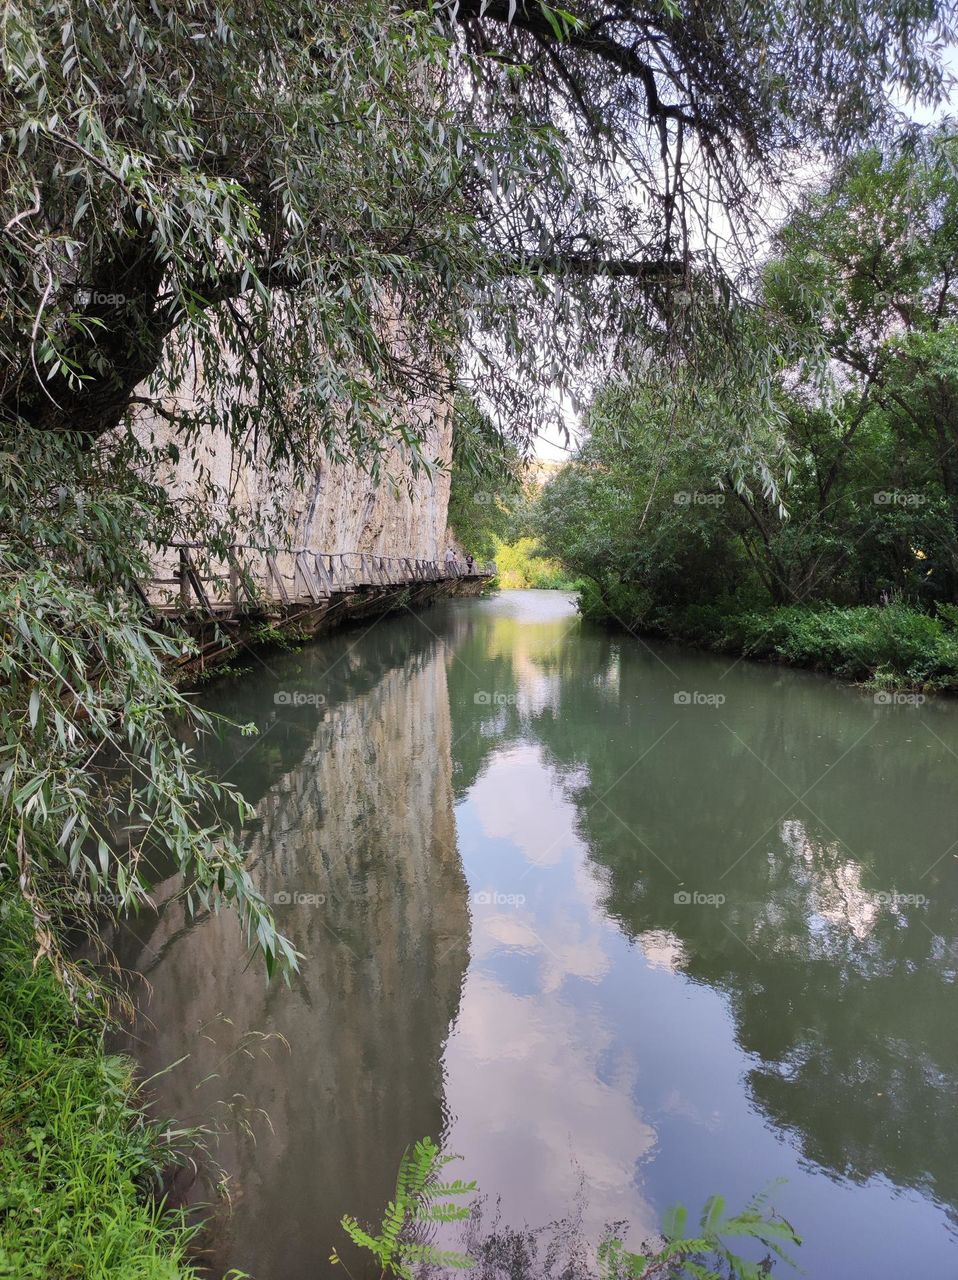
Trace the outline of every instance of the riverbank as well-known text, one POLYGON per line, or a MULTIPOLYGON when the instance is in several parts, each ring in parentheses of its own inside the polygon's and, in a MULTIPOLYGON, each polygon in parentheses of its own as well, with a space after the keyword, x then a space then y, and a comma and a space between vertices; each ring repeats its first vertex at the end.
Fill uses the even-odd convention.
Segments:
POLYGON ((708 650, 814 670, 878 689, 958 693, 958 611, 940 605, 940 616, 933 617, 898 603, 881 606, 794 605, 744 609, 733 600, 668 609, 642 610, 635 596, 623 589, 618 598, 602 601, 595 590, 585 589, 578 600, 584 617, 708 650))
POLYGON ((45 959, 33 964, 35 948, 28 919, 20 904, 0 898, 0 1276, 28 1280, 193 1280, 197 1274, 187 1261, 192 1232, 179 1215, 166 1209, 158 1191, 172 1155, 157 1126, 145 1117, 131 1059, 105 1053, 103 1039, 108 1013, 99 1000, 89 997, 77 1011, 45 959))

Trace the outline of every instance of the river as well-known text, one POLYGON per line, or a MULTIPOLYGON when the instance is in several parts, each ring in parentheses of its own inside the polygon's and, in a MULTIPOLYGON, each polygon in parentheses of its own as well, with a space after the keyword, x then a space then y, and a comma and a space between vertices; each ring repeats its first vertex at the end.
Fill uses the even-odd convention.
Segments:
POLYGON ((290 986, 267 982, 230 914, 190 920, 171 880, 157 887, 158 909, 125 926, 117 951, 145 980, 131 1042, 148 1075, 179 1063, 153 1081, 159 1112, 218 1130, 213 1152, 230 1176, 230 1205, 213 1218, 211 1264, 243 1268, 259 1280, 312 1280, 325 1274, 342 1212, 378 1222, 405 1144, 428 1133, 464 1157, 458 1174, 479 1180, 489 1230, 563 1220, 593 1244, 615 1220, 637 1246, 675 1200, 696 1211, 716 1191, 735 1208, 778 1178, 771 1197, 805 1238, 799 1261, 812 1280, 958 1276, 958 1001, 958 708, 953 703, 897 704, 810 674, 704 655, 588 628, 560 593, 517 591, 385 619, 294 652, 257 658, 252 672, 205 690, 203 704, 261 732, 208 747, 209 762, 256 806, 247 834, 251 870, 305 961, 290 986))

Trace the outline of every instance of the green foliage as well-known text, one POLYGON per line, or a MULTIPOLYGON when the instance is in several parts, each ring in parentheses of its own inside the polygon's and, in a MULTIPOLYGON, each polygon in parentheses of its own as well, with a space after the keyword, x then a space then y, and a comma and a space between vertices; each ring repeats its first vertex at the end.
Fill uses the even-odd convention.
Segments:
POLYGON ((507 589, 526 588, 574 591, 578 585, 577 581, 566 573, 559 562, 544 555, 535 538, 526 536, 509 543, 496 539, 493 545, 493 557, 497 565, 499 585, 507 589))
POLYGON ((523 505, 522 464, 517 446, 503 435, 470 395, 460 395, 456 401, 453 435, 453 458, 447 519, 449 527, 463 551, 482 563, 494 558, 498 538, 506 537, 514 525, 523 505))
POLYGON ((594 621, 621 625, 707 649, 817 670, 878 688, 897 688, 958 693, 958 634, 951 623, 921 613, 898 601, 886 606, 841 607, 824 605, 752 606, 733 596, 671 608, 652 605, 646 592, 622 586, 607 601, 592 582, 580 595, 579 610, 594 621))
MULTIPOLYGON (((723 1196, 711 1196, 704 1207, 696 1234, 687 1233, 688 1211, 683 1205, 673 1206, 662 1218, 662 1243, 641 1254, 626 1251, 620 1238, 608 1236, 598 1249, 599 1280, 758 1280, 770 1274, 775 1258, 795 1266, 786 1249, 802 1244, 794 1228, 771 1208, 767 1191, 754 1197, 740 1213, 728 1214, 723 1196), (753 1262, 736 1251, 740 1242, 750 1242, 766 1251, 763 1260, 753 1262)), ((412 1280, 412 1265, 418 1263, 455 1270, 475 1266, 475 1260, 468 1255, 440 1250, 416 1238, 417 1229, 423 1223, 463 1221, 471 1217, 470 1209, 450 1202, 435 1203, 443 1197, 459 1197, 476 1191, 476 1182, 440 1182, 441 1171, 454 1157, 443 1156, 430 1138, 425 1138, 402 1155, 394 1198, 387 1207, 379 1233, 375 1236, 347 1214, 341 1224, 354 1244, 372 1254, 384 1275, 393 1275, 412 1280)), ((496 1239, 482 1244, 484 1254, 494 1253, 496 1239)), ((330 1260, 335 1264, 342 1262, 334 1248, 330 1260)))
MULTIPOLYGON (((645 386, 614 387, 597 398, 587 420, 589 434, 576 457, 543 488, 533 523, 544 553, 560 560, 572 575, 589 579, 610 612, 620 612, 613 600, 623 593, 647 592, 651 602, 695 599, 724 590, 751 572, 736 536, 739 518, 734 487, 740 437, 731 425, 714 418, 698 427, 690 385, 674 400, 675 387, 650 376, 645 386)), ((760 465, 752 483, 766 484, 764 470, 760 465)))
MULTIPOLYGON (((372 1254, 380 1267, 382 1276, 392 1275, 412 1280, 414 1264, 422 1263, 454 1269, 468 1269, 474 1265, 473 1259, 464 1254, 437 1248, 422 1237, 424 1224, 460 1221, 469 1217, 469 1207, 455 1204, 455 1200, 476 1190, 476 1182, 440 1181, 441 1172, 455 1157, 443 1155, 428 1136, 405 1151, 400 1163, 394 1199, 388 1203, 378 1234, 374 1235, 347 1214, 340 1223, 354 1244, 372 1254)), ((335 1264, 341 1261, 334 1248, 329 1260, 335 1264)))
POLYGON ((673 374, 654 363, 643 377, 610 382, 595 399, 586 418, 587 435, 576 457, 544 490, 535 523, 543 549, 588 581, 581 600, 583 613, 712 645, 826 669, 850 678, 952 688, 956 674, 947 611, 958 599, 958 292, 953 266, 958 249, 958 167, 951 125, 916 133, 889 150, 869 149, 849 159, 785 222, 762 274, 760 304, 739 316, 728 360, 718 360, 706 340, 692 358, 675 356, 673 374), (894 598, 893 609, 861 608, 894 598))
POLYGON ((178 1158, 155 1124, 146 1119, 133 1083, 133 1062, 105 1053, 101 1040, 103 1012, 93 997, 78 1014, 45 959, 34 965, 30 917, 6 886, 0 891, 0 1276, 31 1280, 188 1280, 196 1274, 186 1259, 193 1231, 158 1199, 161 1173, 178 1158))
POLYGON ((801 1245, 801 1240, 789 1223, 769 1209, 767 1194, 756 1196, 738 1215, 727 1214, 723 1196, 711 1196, 704 1207, 696 1234, 688 1235, 688 1210, 677 1204, 664 1215, 662 1226, 665 1245, 656 1251, 641 1255, 626 1251, 618 1238, 610 1238, 599 1248, 602 1280, 650 1280, 657 1276, 677 1280, 760 1280, 769 1274, 773 1257, 795 1266, 786 1247, 801 1245), (767 1251, 766 1259, 751 1262, 730 1246, 731 1240, 755 1242, 767 1251))
MULTIPOLYGON (((472 274, 485 281, 482 246, 461 196, 466 154, 492 162, 494 149, 446 104, 440 88, 449 69, 450 40, 427 11, 398 10, 373 0, 346 9, 270 0, 211 7, 191 0, 171 14, 119 0, 94 4, 79 22, 67 0, 46 5, 15 4, 3 10, 3 71, 9 90, 1 222, 8 228, 0 250, 1 332, 10 361, 0 382, 0 419, 98 434, 121 421, 143 380, 151 379, 150 398, 196 396, 175 421, 180 445, 217 426, 239 444, 255 429, 267 459, 306 463, 320 444, 373 459, 398 433, 390 399, 416 390, 403 381, 410 364, 420 368, 424 382, 441 381, 461 338, 457 317, 472 274), (406 321, 404 363, 390 347, 383 298, 388 290, 406 321), (203 377, 194 381, 196 355, 201 355, 203 377)), ((404 442, 415 453, 422 437, 412 424, 404 442)), ((529 140, 542 164, 545 156, 536 136, 529 140)))
POLYGON ((126 0, 96 0, 79 19, 69 0, 17 0, 3 9, 4 153, 0 175, 0 421, 99 434, 123 419, 145 383, 164 414, 180 393, 191 406, 173 417, 181 440, 219 425, 236 443, 255 439, 269 458, 308 462, 320 444, 381 459, 384 438, 399 439, 423 463, 421 424, 396 419, 397 401, 411 409, 458 380, 463 342, 470 347, 469 368, 518 430, 531 432, 530 399, 539 407, 656 312, 674 311, 660 292, 690 267, 715 279, 732 249, 700 234, 719 190, 731 225, 744 231, 756 215, 761 179, 775 180, 796 149, 819 145, 836 155, 888 119, 890 83, 930 104, 945 96, 939 53, 951 36, 950 8, 922 0, 864 0, 855 8, 725 0, 716 8, 587 0, 572 11, 546 4, 422 3, 406 8, 370 0, 343 7, 288 0, 185 1, 172 12, 126 0), (391 341, 392 317, 403 317, 402 352, 391 341))
POLYGON ((71 436, 35 433, 21 439, 19 451, 0 459, 0 711, 0 873, 16 881, 32 913, 39 955, 50 955, 62 976, 74 987, 62 942, 65 923, 96 914, 97 909, 127 911, 148 900, 152 864, 161 856, 180 868, 189 908, 215 908, 223 901, 238 907, 251 941, 263 951, 268 966, 295 967, 296 952, 276 930, 270 913, 244 867, 244 853, 228 831, 249 814, 240 794, 201 771, 181 727, 186 723, 198 734, 214 726, 172 683, 171 669, 191 647, 176 629, 158 629, 136 593, 134 583, 145 575, 149 538, 164 535, 156 513, 173 518, 157 487, 139 481, 108 448, 85 449, 71 436))

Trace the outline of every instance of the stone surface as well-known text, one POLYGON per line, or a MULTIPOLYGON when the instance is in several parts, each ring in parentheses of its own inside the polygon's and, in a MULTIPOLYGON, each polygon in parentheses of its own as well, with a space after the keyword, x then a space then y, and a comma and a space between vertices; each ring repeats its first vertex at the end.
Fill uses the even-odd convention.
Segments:
MULTIPOLYGON (((222 435, 212 436, 193 451, 181 450, 179 459, 161 477, 176 498, 202 501, 207 510, 237 513, 246 525, 260 524, 276 542, 328 553, 361 552, 429 560, 441 559, 446 531, 452 434, 452 404, 438 400, 416 405, 416 421, 424 423, 422 455, 436 464, 431 470, 414 473, 403 450, 397 444, 387 449, 377 482, 359 464, 323 459, 309 475, 276 470, 259 461, 250 462, 222 435)), ((144 443, 163 445, 170 441, 174 432, 163 416, 146 411, 137 423, 137 434, 144 443)), ((190 411, 182 399, 169 411, 190 411)))

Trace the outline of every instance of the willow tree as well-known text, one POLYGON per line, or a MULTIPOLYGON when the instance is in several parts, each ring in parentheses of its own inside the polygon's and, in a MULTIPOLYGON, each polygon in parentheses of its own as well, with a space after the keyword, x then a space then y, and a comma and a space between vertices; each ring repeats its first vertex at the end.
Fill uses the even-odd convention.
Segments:
POLYGON ((127 585, 142 568, 142 549, 172 536, 182 518, 160 486, 142 480, 158 462, 130 430, 144 402, 169 417, 175 450, 218 428, 235 444, 292 467, 309 465, 320 449, 359 456, 373 467, 392 432, 417 456, 423 432, 395 407, 478 382, 505 422, 529 424, 554 392, 626 349, 645 320, 696 322, 689 297, 713 299, 734 288, 763 200, 789 166, 840 151, 853 139, 888 126, 890 85, 931 102, 943 92, 938 53, 951 30, 934 0, 807 5, 798 0, 692 2, 587 0, 571 11, 528 0, 473 0, 392 8, 385 0, 308 4, 301 0, 89 0, 7 0, 0 11, 0 351, 0 497, 2 660, 0 675, 0 789, 8 867, 16 866, 44 945, 55 946, 54 897, 63 872, 92 886, 109 880, 125 903, 146 891, 148 841, 173 849, 200 901, 236 898, 270 957, 284 951, 233 847, 197 817, 209 792, 166 714, 182 710, 156 657, 179 643, 154 633, 127 585), (91 783, 91 768, 110 756, 108 782, 91 783))

